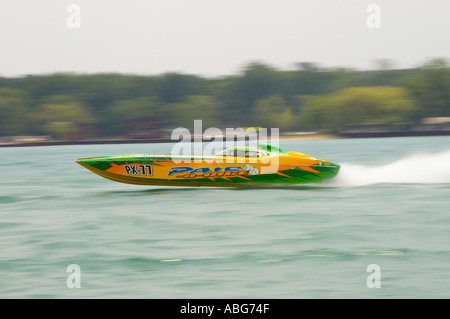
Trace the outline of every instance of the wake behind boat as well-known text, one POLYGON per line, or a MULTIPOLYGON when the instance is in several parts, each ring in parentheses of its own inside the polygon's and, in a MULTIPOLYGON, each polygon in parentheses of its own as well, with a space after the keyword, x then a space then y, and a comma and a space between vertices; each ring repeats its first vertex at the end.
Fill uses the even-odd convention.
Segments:
POLYGON ((76 162, 91 171, 105 178, 115 181, 124 183, 144 185, 191 186, 248 186, 278 184, 292 184, 319 183, 324 179, 333 178, 339 173, 340 165, 315 158, 302 153, 294 152, 285 152, 278 148, 268 144, 260 144, 259 147, 237 146, 231 147, 210 156, 160 155, 141 154, 137 155, 108 156, 78 159, 76 162))

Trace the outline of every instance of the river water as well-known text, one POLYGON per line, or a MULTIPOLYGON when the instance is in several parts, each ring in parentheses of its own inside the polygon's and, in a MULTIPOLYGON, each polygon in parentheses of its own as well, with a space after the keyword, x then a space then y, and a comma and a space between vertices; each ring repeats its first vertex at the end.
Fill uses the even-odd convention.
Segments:
POLYGON ((283 188, 185 188, 127 185, 106 180, 77 165, 74 160, 82 157, 150 153, 170 153, 173 144, 137 144, 13 147, 0 149, 0 298, 299 298, 450 298, 450 137, 414 138, 294 140, 279 141, 284 151, 297 151, 343 165, 337 178, 319 185, 302 185, 283 188))

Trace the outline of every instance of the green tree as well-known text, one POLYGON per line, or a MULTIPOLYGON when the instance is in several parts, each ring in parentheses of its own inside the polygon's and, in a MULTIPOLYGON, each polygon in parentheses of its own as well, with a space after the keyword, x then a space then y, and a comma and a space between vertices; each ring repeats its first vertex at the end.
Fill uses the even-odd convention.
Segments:
POLYGON ((176 73, 168 73, 160 77, 157 86, 157 96, 159 100, 165 103, 173 103, 182 102, 187 96, 192 95, 199 95, 203 94, 203 88, 207 86, 204 80, 196 76, 180 74, 176 73))
POLYGON ((121 100, 114 103, 108 108, 107 117, 109 125, 108 133, 114 135, 121 135, 125 134, 127 129, 129 129, 128 125, 130 120, 145 117, 152 116, 159 126, 167 116, 167 111, 163 108, 163 104, 156 99, 156 97, 139 97, 139 98, 128 100, 121 100))
POLYGON ((247 122, 249 119, 249 114, 251 109, 257 100, 263 99, 277 92, 279 85, 278 73, 275 69, 260 63, 253 63, 246 67, 242 75, 233 79, 228 83, 227 90, 223 99, 227 107, 224 116, 225 119, 230 122, 247 122))
POLYGON ((308 129, 321 129, 335 133, 345 128, 346 125, 378 123, 390 124, 410 121, 413 117, 417 109, 417 103, 411 96, 406 89, 397 87, 359 87, 345 89, 328 95, 320 96, 304 96, 303 109, 299 116, 302 127, 308 129))
POLYGON ((95 123, 95 120, 89 109, 80 102, 72 101, 64 96, 54 96, 46 98, 44 103, 39 106, 34 113, 35 122, 38 123, 38 128, 41 133, 52 136, 57 139, 69 139, 69 134, 73 133, 82 128, 83 125, 95 123))
POLYGON ((415 76, 407 78, 403 82, 404 85, 418 101, 420 106, 420 110, 419 117, 427 117, 450 116, 450 68, 444 59, 433 59, 426 64, 421 68, 420 73, 415 76))
POLYGON ((251 111, 249 121, 252 125, 257 126, 268 128, 278 128, 282 131, 290 130, 293 126, 293 113, 291 107, 288 106, 285 101, 284 98, 278 95, 274 95, 267 98, 257 101, 251 111))
POLYGON ((22 90, 6 88, 0 88, 0 135, 21 135, 27 133, 27 126, 30 119, 27 107, 29 103, 28 94, 22 90))
POLYGON ((179 103, 174 103, 167 106, 169 110, 170 117, 172 121, 172 126, 177 127, 181 127, 192 128, 194 124, 194 120, 202 120, 203 130, 210 127, 217 127, 220 125, 219 116, 219 104, 217 100, 209 96, 189 96, 187 99, 179 103))

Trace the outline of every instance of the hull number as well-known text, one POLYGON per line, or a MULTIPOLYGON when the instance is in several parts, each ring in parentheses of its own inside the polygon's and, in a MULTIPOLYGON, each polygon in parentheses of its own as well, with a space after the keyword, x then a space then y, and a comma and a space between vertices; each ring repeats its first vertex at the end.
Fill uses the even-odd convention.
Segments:
POLYGON ((142 176, 152 176, 152 166, 150 165, 146 165, 140 164, 142 165, 124 165, 127 175, 142 176))

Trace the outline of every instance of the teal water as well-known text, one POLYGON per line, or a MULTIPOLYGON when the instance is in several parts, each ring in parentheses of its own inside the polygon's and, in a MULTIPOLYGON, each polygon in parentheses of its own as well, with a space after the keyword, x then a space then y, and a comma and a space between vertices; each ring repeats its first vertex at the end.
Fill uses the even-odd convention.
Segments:
POLYGON ((323 185, 257 189, 153 187, 122 184, 103 179, 74 163, 77 158, 96 156, 141 153, 170 153, 173 144, 139 144, 0 148, 0 298, 446 298, 450 296, 450 137, 310 140, 286 140, 279 143, 285 151, 298 151, 343 165, 337 178, 323 185), (378 265, 380 288, 369 288, 367 266, 378 265), (79 266, 78 288, 68 288, 67 279, 73 274, 66 269, 71 263, 79 266))

